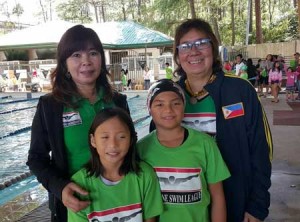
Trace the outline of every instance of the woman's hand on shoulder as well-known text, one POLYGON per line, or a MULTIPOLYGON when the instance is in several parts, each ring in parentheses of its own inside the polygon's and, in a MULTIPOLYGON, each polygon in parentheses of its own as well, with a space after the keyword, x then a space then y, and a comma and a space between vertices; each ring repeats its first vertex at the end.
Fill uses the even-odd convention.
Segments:
POLYGON ((62 201, 65 206, 75 212, 77 212, 86 208, 90 203, 90 201, 82 201, 75 197, 73 193, 77 193, 81 195, 88 195, 88 192, 83 189, 79 186, 72 182, 68 184, 67 184, 62 191, 62 201))

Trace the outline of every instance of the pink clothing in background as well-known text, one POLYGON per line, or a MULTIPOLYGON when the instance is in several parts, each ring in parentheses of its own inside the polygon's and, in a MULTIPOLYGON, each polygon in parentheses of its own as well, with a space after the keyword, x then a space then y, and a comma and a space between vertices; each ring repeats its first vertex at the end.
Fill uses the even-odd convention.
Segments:
POLYGON ((280 83, 282 80, 282 72, 280 71, 274 70, 273 72, 272 68, 269 73, 269 83, 271 83, 271 81, 277 81, 277 79, 280 83))
POLYGON ((286 86, 294 86, 296 80, 298 75, 299 75, 299 72, 293 72, 289 71, 286 73, 287 79, 286 86))

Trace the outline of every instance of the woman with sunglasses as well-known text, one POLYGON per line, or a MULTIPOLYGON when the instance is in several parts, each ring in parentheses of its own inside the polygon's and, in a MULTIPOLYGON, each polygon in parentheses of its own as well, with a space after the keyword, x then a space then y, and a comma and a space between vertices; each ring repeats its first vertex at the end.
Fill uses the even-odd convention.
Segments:
POLYGON ((270 195, 268 191, 271 185, 270 177, 271 173, 272 141, 271 134, 265 113, 258 98, 255 90, 249 82, 234 75, 227 75, 223 73, 219 53, 219 45, 210 25, 206 21, 199 19, 189 19, 177 27, 175 36, 174 47, 174 60, 177 65, 176 74, 180 76, 179 84, 185 91, 186 102, 183 124, 207 133, 214 137, 217 143, 221 153, 231 173, 231 177, 223 182, 227 208, 227 221, 234 222, 246 222, 263 221, 267 216, 270 203, 270 195))

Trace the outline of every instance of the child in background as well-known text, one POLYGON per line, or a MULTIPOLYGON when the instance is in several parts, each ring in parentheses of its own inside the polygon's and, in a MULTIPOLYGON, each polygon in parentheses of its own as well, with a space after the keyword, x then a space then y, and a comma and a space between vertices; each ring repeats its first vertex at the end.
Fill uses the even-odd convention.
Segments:
POLYGON ((126 90, 127 88, 127 82, 128 84, 127 79, 127 74, 125 70, 123 68, 121 71, 121 77, 122 87, 122 91, 126 90))
POLYGON ((296 85, 298 92, 298 97, 297 95, 296 100, 300 100, 300 69, 300 65, 298 65, 296 69, 296 72, 299 73, 299 75, 297 75, 296 84, 296 85))
POLYGON ((172 79, 173 77, 173 72, 172 68, 171 68, 169 63, 167 62, 165 63, 166 69, 165 67, 166 77, 168 79, 172 79))
POLYGON ((270 70, 269 75, 268 81, 271 86, 271 91, 274 98, 273 100, 272 98, 272 102, 274 102, 278 103, 279 101, 278 96, 281 85, 282 77, 282 73, 280 65, 281 64, 277 61, 275 61, 273 65, 273 68, 270 70))
POLYGON ((232 72, 232 67, 229 61, 225 61, 223 67, 223 71, 226 73, 232 73, 231 70, 232 72))
POLYGON ((248 79, 247 66, 248 65, 243 65, 240 69, 240 71, 239 76, 244 79, 247 80, 248 79))
POLYGON ((138 142, 138 149, 141 159, 153 166, 159 179, 165 210, 160 216, 159 222, 183 221, 186 222, 226 222, 226 207, 222 184, 222 180, 224 180, 230 176, 229 172, 224 162, 213 138, 206 134, 190 128, 183 128, 181 124, 184 114, 185 98, 184 93, 179 85, 170 80, 164 79, 153 84, 149 90, 147 102, 148 109, 156 126, 156 130, 153 131, 138 142))
POLYGON ((289 99, 292 99, 293 102, 295 100, 294 95, 295 89, 295 85, 297 78, 297 77, 299 74, 299 73, 295 71, 296 72, 293 72, 291 67, 290 66, 287 70, 286 74, 287 78, 286 87, 286 101, 289 101, 289 99))
POLYGON ((91 204, 87 208, 76 213, 68 209, 68 222, 95 221, 126 221, 130 220, 138 222, 156 222, 156 216, 161 214, 163 210, 162 200, 158 180, 152 168, 144 162, 139 162, 136 152, 136 144, 137 138, 133 123, 129 115, 119 108, 108 108, 100 111, 96 116, 89 131, 90 136, 89 141, 91 156, 90 160, 85 167, 72 176, 72 180, 85 189, 89 191, 88 196, 80 196, 81 199, 90 200, 91 204))

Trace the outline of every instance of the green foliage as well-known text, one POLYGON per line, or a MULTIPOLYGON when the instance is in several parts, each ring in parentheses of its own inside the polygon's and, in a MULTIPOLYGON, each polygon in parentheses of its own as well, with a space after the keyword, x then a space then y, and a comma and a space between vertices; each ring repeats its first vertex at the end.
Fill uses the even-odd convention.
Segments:
POLYGON ((278 20, 277 21, 270 24, 269 26, 265 25, 263 26, 263 30, 264 42, 282 42, 297 39, 298 21, 298 19, 297 14, 291 12, 287 14, 287 16, 282 17, 278 20))
MULTIPOLYGON (((59 18, 63 20, 79 23, 88 23, 96 20, 96 12, 100 21, 113 21, 132 20, 140 23, 150 28, 164 33, 170 36, 174 36, 176 27, 184 20, 191 17, 190 0, 96 0, 52 0, 50 1, 58 3, 56 8, 56 12, 59 18)), ((246 30, 248 4, 248 0, 194 0, 194 7, 196 12, 196 16, 211 22, 213 17, 216 22, 212 23, 213 29, 219 33, 221 41, 223 45, 231 45, 232 35, 235 37, 235 45, 241 45, 245 44, 246 30), (231 31, 231 3, 233 3, 234 11, 234 20, 235 30, 231 31)), ((264 42, 270 42, 289 41, 298 37, 298 15, 290 0, 267 0, 269 1, 260 0, 261 21, 263 33, 264 42)), ((8 18, 12 13, 18 16, 23 13, 23 7, 17 2, 12 12, 7 6, 7 0, 3 3, 0 3, 0 12, 8 18)), ((255 1, 252 1, 253 16, 252 21, 252 32, 249 38, 249 43, 256 43, 255 22, 255 1)), ((49 0, 39 0, 42 2, 49 2, 49 0)))
POLYGON ((81 0, 70 0, 72 1, 68 1, 68 3, 62 3, 57 6, 56 10, 58 14, 58 17, 62 19, 63 20, 72 22, 77 23, 90 23, 92 20, 92 18, 89 11, 88 3, 85 2, 87 1, 81 0))
POLYGON ((17 3, 14 7, 12 11, 12 14, 17 15, 15 16, 19 17, 23 14, 24 10, 21 4, 19 3, 17 3))
POLYGON ((4 53, 6 57, 7 61, 19 60, 24 61, 28 61, 29 59, 26 51, 24 50, 19 50, 11 49, 13 50, 8 50, 4 51, 4 53))

